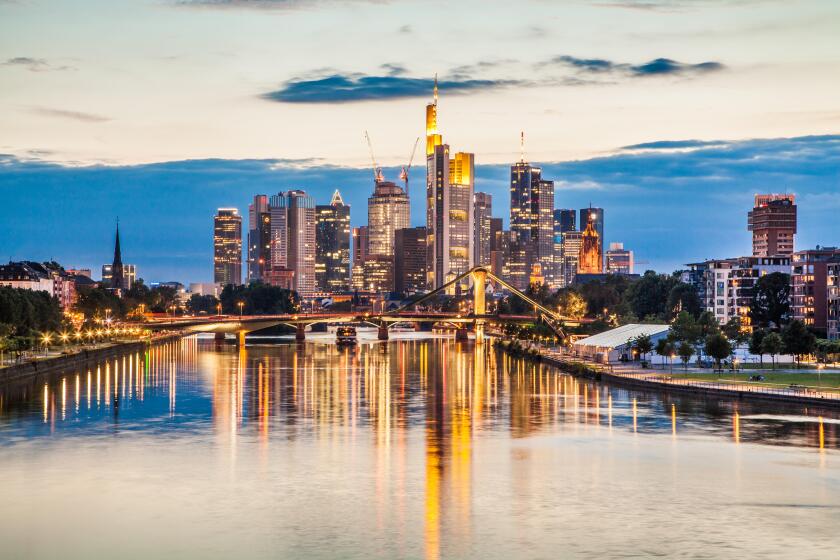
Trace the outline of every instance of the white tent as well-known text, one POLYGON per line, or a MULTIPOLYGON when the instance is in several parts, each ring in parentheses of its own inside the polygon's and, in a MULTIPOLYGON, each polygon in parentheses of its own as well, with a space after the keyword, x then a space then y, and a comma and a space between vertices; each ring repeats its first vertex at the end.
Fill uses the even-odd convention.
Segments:
MULTIPOLYGON (((623 354, 630 358, 630 351, 631 341, 641 335, 649 335, 654 346, 659 339, 668 336, 669 325, 651 324, 628 324, 577 341, 573 344, 572 351, 574 355, 605 363, 619 361, 623 354)), ((652 352, 648 359, 660 358, 652 352)))

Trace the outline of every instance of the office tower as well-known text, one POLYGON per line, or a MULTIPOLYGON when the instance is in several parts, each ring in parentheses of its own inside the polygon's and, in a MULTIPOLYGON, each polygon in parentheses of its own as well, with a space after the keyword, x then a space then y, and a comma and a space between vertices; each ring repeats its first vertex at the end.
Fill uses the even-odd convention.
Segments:
POLYGON ((121 259, 121 252, 119 230, 119 225, 117 221, 115 238, 114 253, 111 269, 110 288, 120 290, 125 289, 123 273, 123 265, 121 259))
POLYGON ((242 272, 242 219, 236 208, 219 208, 214 218, 214 282, 219 284, 226 285, 230 284, 237 285, 241 284, 242 272))
POLYGON ((828 328, 828 323, 833 276, 829 274, 829 266, 840 263, 840 248, 834 247, 818 247, 810 250, 803 250, 793 253, 791 260, 791 314, 793 319, 801 321, 822 336, 826 336, 828 328))
POLYGON ((456 276, 469 270, 473 264, 474 223, 473 219, 474 157, 471 153, 457 152, 451 160, 449 146, 443 143, 437 127, 437 84, 435 84, 434 101, 426 106, 427 208, 427 280, 430 287, 437 288, 456 276))
POLYGON ((260 223, 256 233, 252 231, 253 239, 259 241, 253 254, 257 261, 256 273, 258 278, 272 285, 294 290, 304 297, 311 295, 315 289, 316 222, 314 200, 303 191, 298 189, 271 196, 269 205, 261 212, 256 213, 260 223))
POLYGON ((561 257, 562 261, 563 287, 571 286, 574 282, 577 274, 580 254, 582 243, 582 232, 578 231, 568 231, 563 233, 562 252, 561 257))
POLYGON ((249 282, 261 280, 263 267, 270 256, 270 215, 269 219, 269 236, 263 237, 265 230, 265 214, 269 212, 269 203, 267 195, 256 195, 249 207, 249 219, 248 242, 247 263, 248 271, 247 278, 249 282), (263 259, 262 264, 259 259, 263 259))
POLYGON ((410 227, 409 201, 403 188, 390 181, 376 181, 374 192, 368 199, 368 255, 394 256, 394 230, 410 227))
POLYGON ((577 212, 573 209, 555 209, 553 215, 553 223, 554 233, 553 242, 554 270, 553 281, 550 287, 554 289, 564 287, 565 285, 564 279, 562 250, 563 234, 568 231, 574 231, 576 228, 576 218, 577 212))
POLYGON ((329 205, 316 205, 316 255, 315 272, 317 288, 322 291, 331 292, 341 292, 350 290, 350 207, 344 203, 338 190, 335 190, 329 205))
POLYGON ((364 263, 367 257, 368 243, 368 226, 354 227, 352 231, 353 241, 353 251, 352 274, 351 281, 352 289, 356 291, 364 291, 364 263))
POLYGON ((554 182, 542 179, 541 169, 526 162, 524 156, 520 161, 511 166, 510 200, 511 258, 510 266, 511 284, 518 289, 525 290, 532 281, 539 282, 545 281, 551 283, 554 273, 554 207, 554 182))
POLYGON ((476 266, 490 266, 491 231, 492 205, 492 195, 482 192, 474 192, 474 238, 473 245, 474 249, 473 264, 476 266))
POLYGON ((589 208, 579 209, 579 223, 578 221, 580 231, 584 231, 589 220, 591 219, 593 224, 593 229, 597 232, 599 241, 599 249, 600 255, 604 256, 604 212, 603 208, 591 207, 589 208))
POLYGON ((595 221, 597 214, 594 212, 588 215, 586 228, 581 233, 581 241, 579 261, 577 267, 577 274, 601 274, 603 271, 602 241, 599 234, 595 228, 595 221))
POLYGON ((613 274, 633 274, 634 264, 634 260, 633 251, 624 249, 623 243, 611 243, 605 256, 606 264, 606 272, 613 274))
POLYGON ((363 264, 364 291, 377 293, 393 291, 394 281, 394 256, 375 254, 368 254, 363 264))
POLYGON ((408 295, 425 292, 426 280, 426 257, 425 253, 426 243, 426 227, 421 227, 397 229, 395 233, 394 284, 394 291, 408 295))
POLYGON ((294 280, 295 290, 302 296, 310 296, 315 290, 315 259, 316 237, 315 208, 314 199, 301 190, 291 190, 286 193, 289 229, 288 240, 288 268, 294 271, 294 280))
POLYGON ((792 255, 794 251, 795 239, 797 228, 797 207, 795 203, 795 195, 789 194, 757 194, 754 198, 754 208, 748 212, 748 230, 752 232, 753 256, 792 255))
POLYGON ((498 277, 509 282, 510 274, 510 270, 508 264, 510 261, 511 239, 511 234, 509 230, 501 230, 501 218, 498 222, 499 229, 494 231, 493 244, 491 248, 491 272, 498 277))

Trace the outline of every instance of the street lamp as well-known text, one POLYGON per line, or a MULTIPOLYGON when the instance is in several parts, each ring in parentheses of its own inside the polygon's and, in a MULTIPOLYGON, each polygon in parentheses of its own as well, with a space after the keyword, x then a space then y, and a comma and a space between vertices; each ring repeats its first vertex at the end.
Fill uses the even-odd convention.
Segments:
POLYGON ((43 333, 42 337, 42 341, 44 344, 45 352, 44 356, 46 357, 48 353, 49 345, 51 339, 51 335, 47 332, 48 333, 43 333))
POLYGON ((239 312, 240 322, 242 319, 243 309, 244 305, 244 301, 239 301, 237 304, 239 308, 239 312))
POLYGON ((220 301, 216 306, 217 310, 217 315, 219 315, 220 317, 222 310, 222 305, 220 301))

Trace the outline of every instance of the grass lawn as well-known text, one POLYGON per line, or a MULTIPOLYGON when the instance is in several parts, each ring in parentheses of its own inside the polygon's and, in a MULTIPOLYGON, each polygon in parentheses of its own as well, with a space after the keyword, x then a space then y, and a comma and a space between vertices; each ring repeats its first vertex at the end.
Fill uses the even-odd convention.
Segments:
MULTIPOLYGON (((819 376, 815 373, 776 373, 765 371, 760 373, 766 380, 759 382, 749 382, 751 384, 779 388, 785 388, 792 384, 801 385, 811 388, 820 388, 825 390, 840 391, 840 373, 823 373, 819 376)), ((747 383, 750 376, 756 374, 753 372, 734 375, 730 372, 724 372, 719 377, 717 373, 701 373, 691 372, 687 374, 681 373, 674 369, 673 379, 682 379, 715 382, 719 381, 747 383)))

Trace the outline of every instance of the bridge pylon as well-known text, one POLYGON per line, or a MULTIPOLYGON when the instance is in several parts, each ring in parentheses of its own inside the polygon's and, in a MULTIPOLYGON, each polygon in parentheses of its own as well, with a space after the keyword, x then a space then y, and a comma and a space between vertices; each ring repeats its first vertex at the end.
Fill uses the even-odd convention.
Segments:
MULTIPOLYGON (((486 302, 485 298, 486 294, 487 272, 484 268, 475 267, 470 273, 473 281, 474 303, 473 308, 473 312, 476 317, 483 317, 486 313, 486 302)), ((484 342, 485 334, 485 319, 481 318, 476 318, 474 327, 475 335, 475 341, 478 345, 484 342)))

